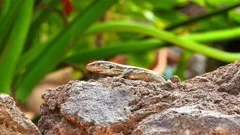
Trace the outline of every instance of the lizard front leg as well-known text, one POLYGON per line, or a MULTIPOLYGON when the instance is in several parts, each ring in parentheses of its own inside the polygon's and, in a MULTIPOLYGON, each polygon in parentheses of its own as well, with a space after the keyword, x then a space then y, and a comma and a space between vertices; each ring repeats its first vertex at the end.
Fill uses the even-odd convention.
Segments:
POLYGON ((135 71, 132 69, 126 69, 124 70, 123 70, 122 74, 119 76, 117 77, 129 79, 129 74, 133 73, 135 71))

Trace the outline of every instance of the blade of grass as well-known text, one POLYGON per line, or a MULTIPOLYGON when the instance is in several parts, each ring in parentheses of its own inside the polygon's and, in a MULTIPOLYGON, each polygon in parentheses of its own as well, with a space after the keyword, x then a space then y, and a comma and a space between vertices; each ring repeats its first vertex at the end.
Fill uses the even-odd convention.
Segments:
MULTIPOLYGON (((28 48, 31 48, 33 46, 41 46, 39 45, 34 44, 34 41, 37 39, 39 39, 39 34, 41 29, 39 29, 44 21, 46 21, 50 15, 54 14, 52 10, 52 12, 46 9, 42 8, 39 9, 41 10, 36 10, 34 13, 31 25, 30 30, 28 34, 28 40, 27 40, 25 48, 27 48, 29 50, 28 48)), ((53 0, 48 0, 47 3, 43 3, 46 4, 47 4, 48 7, 57 7, 57 4, 59 4, 59 1, 53 0)), ((20 62, 24 61, 24 59, 19 58, 23 61, 20 62)), ((60 16, 59 17, 60 19, 60 16)))
POLYGON ((5 2, 8 1, 11 7, 9 11, 8 9, 7 15, 5 15, 1 16, 0 25, 0 50, 4 50, 2 49, 6 46, 4 46, 6 43, 8 38, 7 38, 11 31, 13 27, 13 23, 15 22, 16 17, 18 14, 19 9, 23 2, 21 1, 12 2, 11 0, 4 0, 5 2))
POLYGON ((11 0, 4 0, 2 1, 1 2, 1 11, 0 16, 0 20, 1 22, 3 18, 6 17, 7 13, 8 15, 9 8, 11 4, 11 0))
MULTIPOLYGON (((50 11, 41 10, 36 13, 32 22, 28 36, 28 41, 26 42, 26 46, 31 47, 30 49, 21 56, 20 57, 17 65, 18 65, 15 71, 16 71, 16 75, 17 75, 26 68, 26 66, 35 60, 42 52, 47 45, 47 43, 41 44, 33 44, 34 42, 32 41, 36 38, 38 38, 40 29, 39 28, 43 21, 47 19, 47 18, 51 13, 48 12, 50 11)), ((53 7, 55 7, 59 1, 51 0, 53 1, 48 1, 48 6, 53 7)))
POLYGON ((4 93, 8 93, 10 92, 10 88, 15 67, 16 67, 17 61, 20 55, 23 48, 26 37, 30 24, 31 17, 33 6, 33 1, 31 0, 25 0, 22 5, 20 9, 19 13, 14 24, 13 29, 9 38, 8 43, 0 59, 0 70, 1 74, 0 79, 0 92, 4 93))
POLYGON ((81 15, 80 15, 65 29, 51 42, 49 44, 45 49, 40 57, 37 58, 34 66, 30 69, 29 70, 19 82, 21 82, 16 85, 16 97, 20 102, 24 103, 29 95, 34 86, 49 72, 56 67, 56 66, 62 59, 68 46, 67 46, 70 41, 77 35, 81 34, 95 21, 107 11, 113 4, 117 2, 116 0, 105 0, 104 2, 100 1, 94 1, 94 3, 81 15))
MULTIPOLYGON (((187 35, 179 35, 179 37, 183 38, 189 40, 187 39, 193 40, 197 42, 212 42, 221 41, 225 40, 236 39, 240 37, 240 27, 235 27, 237 28, 233 28, 220 30, 209 31, 200 33, 190 33, 187 35)), ((116 32, 120 31, 127 32, 131 32, 133 28, 132 28, 131 27, 134 27, 135 23, 123 22, 111 21, 113 22, 108 22, 95 24, 88 29, 84 34, 85 35, 90 35, 97 34, 103 32, 116 32), (131 29, 128 29, 129 26, 131 28, 131 29), (124 27, 126 28, 123 28, 124 27)), ((144 25, 146 27, 150 27, 152 26, 144 25)), ((139 32, 140 34, 141 30, 140 30, 136 32, 139 32)), ((137 24, 140 25, 142 24, 137 24)))
POLYGON ((108 58, 115 55, 120 54, 127 53, 131 53, 143 51, 150 50, 166 46, 166 44, 165 44, 159 40, 155 39, 147 39, 149 40, 137 41, 132 41, 120 43, 112 45, 106 45, 106 46, 102 48, 92 49, 88 49, 82 50, 78 53, 70 56, 71 57, 66 57, 64 61, 65 61, 68 63, 81 64, 93 59, 97 59, 108 58), (92 55, 89 55, 90 54, 92 55))
MULTIPOLYGON (((232 53, 223 51, 209 47, 203 44, 198 43, 190 39, 178 37, 172 33, 162 30, 160 30, 154 27, 136 23, 122 22, 106 22, 106 23, 99 25, 95 25, 88 30, 88 33, 96 33, 105 31, 112 32, 117 32, 115 31, 122 32, 134 32, 148 35, 157 38, 166 42, 171 43, 185 49, 202 54, 209 57, 222 61, 227 62, 233 62, 240 59, 240 53, 232 53)), ((238 34, 236 35, 239 36, 239 34, 235 32, 234 34, 238 34)), ((224 33, 227 34, 231 34, 229 33, 224 33)))
POLYGON ((29 64, 35 60, 36 60, 36 59, 42 52, 46 46, 45 44, 43 45, 41 45, 37 44, 39 45, 34 45, 29 51, 20 57, 17 65, 19 66, 16 67, 15 74, 17 75, 23 71, 26 67, 29 64))
POLYGON ((240 27, 235 27, 237 28, 233 28, 220 30, 211 31, 199 33, 193 33, 182 37, 188 39, 189 39, 200 42, 212 42, 228 40, 232 39, 236 39, 240 37, 240 27))

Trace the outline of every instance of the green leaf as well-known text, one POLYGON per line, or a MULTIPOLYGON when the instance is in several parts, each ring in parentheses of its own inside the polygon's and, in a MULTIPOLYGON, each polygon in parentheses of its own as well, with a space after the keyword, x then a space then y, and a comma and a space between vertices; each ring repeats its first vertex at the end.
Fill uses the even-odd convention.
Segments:
MULTIPOLYGON (((55 21, 58 21, 63 19, 59 15, 54 12, 50 12, 49 10, 45 10, 41 8, 37 8, 34 13, 32 19, 32 21, 29 33, 28 34, 28 38, 26 42, 24 53, 25 53, 27 49, 27 51, 32 49, 32 45, 34 49, 35 48, 37 48, 34 46, 40 46, 39 44, 41 37, 40 33, 42 30, 43 29, 42 26, 44 22, 47 23, 51 18, 48 16, 54 15, 58 17, 58 20, 55 21)), ((45 2, 44 5, 48 5, 46 6, 53 8, 57 6, 58 3, 59 5, 59 1, 53 0, 49 0, 47 1, 42 1, 40 2, 45 2)), ((55 36, 56 34, 55 35, 51 33, 51 34, 48 35, 48 40, 51 36, 55 36)), ((60 27, 56 26, 60 30, 61 30, 60 27)), ((23 59, 22 60, 23 62, 23 59)))
POLYGON ((228 40, 234 39, 238 39, 240 36, 240 27, 236 27, 236 28, 225 29, 219 30, 215 30, 204 32, 193 33, 186 36, 181 37, 184 38, 185 38, 200 42, 214 42, 228 40))
MULTIPOLYGON (((20 56, 16 70, 16 75, 25 70, 27 66, 35 60, 36 60, 37 56, 38 58, 42 52, 47 45, 47 43, 40 43, 40 37, 38 36, 42 36, 40 32, 41 32, 41 26, 43 22, 49 19, 48 17, 54 13, 49 13, 49 11, 45 11, 41 10, 39 11, 35 11, 38 12, 34 14, 33 20, 31 24, 30 30, 28 34, 28 38, 26 42, 25 49, 25 51, 22 56, 20 56)), ((48 6, 52 7, 56 6, 59 1, 51 0, 53 1, 47 1, 48 6)), ((51 38, 57 34, 54 34, 52 33, 48 35, 48 38, 52 39, 51 38)), ((58 29, 60 29, 59 26, 58 29)), ((60 18, 59 15, 58 17, 60 18)), ((45 32, 44 34, 46 35, 45 32)))
POLYGON ((1 74, 0 79, 0 92, 5 93, 10 93, 10 87, 12 82, 13 76, 15 72, 14 71, 19 57, 24 46, 24 43, 26 39, 27 33, 29 29, 31 18, 33 6, 33 1, 31 0, 25 0, 22 5, 20 9, 19 13, 14 24, 13 29, 9 38, 8 43, 0 59, 0 70, 1 74))
MULTIPOLYGON (((0 30, 1 32, 0 32, 0 54, 4 48, 8 39, 8 37, 11 31, 12 31, 13 25, 17 17, 17 15, 19 15, 19 10, 22 4, 24 3, 22 1, 16 1, 16 2, 14 2, 10 0, 4 0, 4 2, 3 3, 5 3, 5 2, 11 5, 10 6, 11 8, 10 9, 7 9, 7 7, 5 7, 3 8, 3 11, 4 9, 7 11, 4 11, 1 16, 1 18, 0 18, 0 30), (10 3, 8 3, 9 1, 10 3), (8 1, 8 2, 5 1, 8 1), (5 9, 6 8, 6 9, 5 9)), ((1 5, 4 6, 5 4, 1 5)))
MULTIPOLYGON (((187 35, 179 36, 182 38, 184 38, 196 41, 197 42, 215 42, 219 41, 226 40, 236 39, 240 37, 240 27, 235 27, 237 28, 232 28, 219 30, 215 30, 204 32, 194 33, 190 33, 187 35)), ((123 33, 130 32, 138 32, 142 34, 143 36, 144 31, 140 29, 136 30, 134 30, 135 26, 136 25, 141 25, 139 24, 132 23, 126 22, 120 22, 114 21, 110 22, 110 21, 106 23, 98 23, 93 25, 86 31, 84 35, 90 35, 105 32, 117 32, 122 31, 123 33)), ((145 26, 143 25, 143 27, 150 27, 152 27, 147 25, 145 26)))
POLYGON ((9 8, 11 4, 11 0, 3 0, 5 1, 1 1, 1 8, 0 17, 0 21, 4 20, 2 19, 6 17, 10 8, 9 8))

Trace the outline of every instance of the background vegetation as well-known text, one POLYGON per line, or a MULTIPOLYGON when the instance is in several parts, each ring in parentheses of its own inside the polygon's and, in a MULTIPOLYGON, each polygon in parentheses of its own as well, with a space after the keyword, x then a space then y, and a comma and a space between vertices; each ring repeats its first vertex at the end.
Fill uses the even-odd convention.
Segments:
POLYGON ((12 94, 19 102, 24 103, 34 87, 42 80, 45 75, 66 65, 71 66, 80 71, 84 71, 84 65, 91 60, 102 59, 108 59, 123 53, 128 58, 129 64, 145 67, 149 67, 155 60, 156 50, 163 47, 170 46, 176 46, 182 48, 181 59, 179 62, 179 68, 174 72, 184 78, 183 71, 185 70, 187 62, 195 52, 213 59, 229 63, 240 59, 240 53, 229 52, 216 48, 216 44, 237 40, 240 36, 240 19, 239 0, 160 0, 106 0, 102 1, 98 0, 77 1, 71 0, 40 0, 36 1, 30 0, 19 1, 11 0, 1 0, 0 19, 0 92, 5 93, 12 94), (196 5, 199 8, 187 9, 196 5))

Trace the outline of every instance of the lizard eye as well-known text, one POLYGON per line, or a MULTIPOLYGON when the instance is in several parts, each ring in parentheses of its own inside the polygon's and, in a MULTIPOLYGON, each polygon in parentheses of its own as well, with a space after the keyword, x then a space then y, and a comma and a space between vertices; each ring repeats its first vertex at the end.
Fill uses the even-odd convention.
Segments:
POLYGON ((111 69, 115 67, 113 65, 109 65, 110 70, 111 69))

